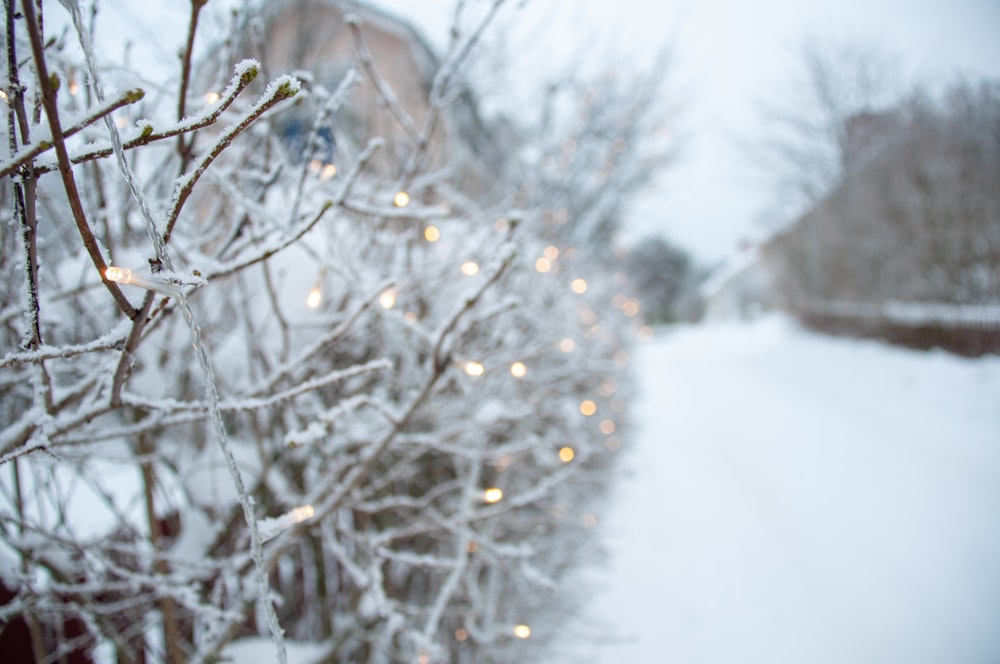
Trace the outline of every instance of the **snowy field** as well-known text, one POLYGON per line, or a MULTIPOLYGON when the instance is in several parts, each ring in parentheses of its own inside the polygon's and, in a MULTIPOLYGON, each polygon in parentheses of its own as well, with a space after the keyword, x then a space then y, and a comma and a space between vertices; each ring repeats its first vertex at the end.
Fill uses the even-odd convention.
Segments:
POLYGON ((894 348, 876 342, 833 339, 805 332, 786 319, 770 318, 752 324, 666 329, 638 353, 643 393, 634 413, 639 427, 626 463, 630 471, 601 523, 613 557, 601 576, 586 623, 570 631, 565 661, 608 663, 791 663, 1000 663, 1000 358, 966 360, 939 352, 923 353, 894 348))

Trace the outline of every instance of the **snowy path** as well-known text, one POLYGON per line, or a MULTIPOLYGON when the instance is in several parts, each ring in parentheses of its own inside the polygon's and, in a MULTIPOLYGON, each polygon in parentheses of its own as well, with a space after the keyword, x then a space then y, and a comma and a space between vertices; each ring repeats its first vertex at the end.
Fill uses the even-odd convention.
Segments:
POLYGON ((581 646, 576 661, 616 663, 887 663, 1000 662, 1000 359, 967 361, 940 353, 925 354, 808 334, 779 318, 748 325, 692 328, 665 332, 639 352, 643 393, 635 411, 639 426, 626 465, 632 470, 601 523, 613 555, 583 631, 612 630, 627 637, 623 642, 581 646))

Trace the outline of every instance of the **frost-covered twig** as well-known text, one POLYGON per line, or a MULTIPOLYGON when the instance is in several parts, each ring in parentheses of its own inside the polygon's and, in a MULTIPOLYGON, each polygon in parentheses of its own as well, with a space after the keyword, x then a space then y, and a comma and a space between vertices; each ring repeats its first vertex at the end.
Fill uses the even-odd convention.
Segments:
POLYGON ((191 171, 178 178, 167 216, 166 228, 164 232, 164 241, 168 242, 183 206, 192 192, 195 185, 208 167, 231 143, 237 136, 268 110, 281 101, 291 98, 298 92, 300 83, 291 76, 281 76, 270 84, 261 97, 238 121, 227 127, 214 143, 202 156, 191 171))

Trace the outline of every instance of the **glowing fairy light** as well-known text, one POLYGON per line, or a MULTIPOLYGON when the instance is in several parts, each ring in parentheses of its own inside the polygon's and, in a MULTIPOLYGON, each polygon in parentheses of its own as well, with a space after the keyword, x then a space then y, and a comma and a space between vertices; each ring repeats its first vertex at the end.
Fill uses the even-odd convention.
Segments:
POLYGON ((314 309, 318 308, 322 300, 322 291, 319 285, 315 285, 309 292, 307 296, 306 303, 309 308, 314 309))
POLYGON ((622 312, 628 317, 632 318, 638 315, 640 311, 640 304, 639 300, 630 298, 625 303, 622 308, 622 312))
POLYGON ((531 635, 531 630, 529 626, 524 624, 519 624, 514 626, 513 630, 514 636, 520 639, 528 639, 531 635))
POLYGON ((7 103, 9 100, 7 93, 4 90, 0 90, 0 101, 7 103))
POLYGON ((586 281, 581 278, 576 278, 571 283, 571 288, 575 294, 582 294, 586 292, 588 286, 586 281))
POLYGON ((478 543, 474 540, 469 540, 466 545, 466 549, 468 553, 472 554, 478 551, 479 547, 478 543))
POLYGON ((315 510, 312 505, 306 504, 295 508, 284 514, 275 518, 268 518, 260 520, 258 524, 262 539, 266 541, 273 538, 294 525, 311 519, 315 514, 315 510))
POLYGON ((380 294, 379 301, 380 305, 387 310, 391 309, 395 306, 397 299, 397 291, 394 289, 387 289, 380 294))
POLYGON ((216 92, 212 91, 213 92, 208 92, 205 96, 205 100, 208 105, 213 105, 218 102, 220 98, 220 94, 216 92))
POLYGON ((79 84, 75 78, 71 78, 68 84, 68 90, 70 94, 74 96, 78 94, 80 89, 79 84))
POLYGON ((323 165, 320 173, 320 179, 324 181, 331 179, 336 175, 337 169, 335 165, 331 163, 326 163, 328 164, 323 165))
POLYGON ((473 261, 465 261, 461 266, 461 270, 464 275, 469 276, 473 276, 479 273, 479 267, 477 263, 473 261))
POLYGON ((550 245, 546 247, 543 253, 543 256, 550 261, 554 261, 558 259, 560 253, 558 248, 550 245))
POLYGON ((394 196, 393 200, 393 204, 397 207, 404 207, 408 205, 411 199, 408 193, 404 191, 398 191, 394 196))
POLYGON ((564 446, 559 450, 558 455, 559 460, 564 463, 568 463, 572 461, 575 456, 575 452, 573 448, 568 446, 564 446))
POLYGON ((601 432, 606 435, 610 435, 616 430, 616 426, 614 421, 610 419, 605 419, 600 422, 599 428, 601 432))
POLYGON ((312 159, 309 163, 309 170, 314 173, 318 173, 322 170, 323 162, 319 159, 312 159))
POLYGON ((121 115, 116 115, 115 118, 115 123, 118 128, 125 128, 128 123, 128 117, 121 115))
POLYGON ((552 263, 550 259, 543 257, 539 257, 535 262, 535 268, 537 272, 541 273, 545 273, 549 272, 552 268, 552 263))
POLYGON ((481 377, 485 372, 485 368, 482 363, 475 361, 470 361, 465 363, 464 370, 466 374, 472 377, 481 377))
POLYGON ((596 413, 597 407, 594 401, 588 399, 581 402, 579 406, 579 410, 583 415, 588 417, 593 415, 596 413))
MULTIPOLYGON (((164 277, 137 273, 130 269, 114 266, 108 266, 105 271, 105 277, 108 281, 140 287, 174 297, 179 297, 181 293, 180 286, 182 285, 180 281, 171 281, 164 277)), ((199 282, 192 282, 186 285, 199 285, 199 282)))
POLYGON ((575 348, 575 341, 571 338, 562 338, 559 343, 559 347, 562 352, 567 353, 572 352, 575 348))
POLYGON ((607 378, 601 385, 599 389, 601 396, 605 397, 609 397, 617 391, 618 387, 617 381, 613 378, 607 378))
POLYGON ((440 232, 439 228, 433 225, 428 225, 424 230, 424 237, 426 241, 432 243, 437 242, 440 238, 440 232))
POLYGON ((521 378, 525 376, 527 372, 526 364, 518 361, 513 363, 510 368, 510 373, 516 378, 521 378))
POLYGON ((293 523, 298 523, 309 519, 313 517, 315 513, 314 507, 308 504, 293 509, 288 514, 289 520, 293 523))
POLYGON ((455 639, 460 642, 464 642, 468 639, 469 635, 468 631, 462 628, 460 628, 455 630, 454 635, 455 639))
POLYGON ((501 489, 497 487, 491 487, 484 490, 483 497, 484 502, 491 504, 495 504, 501 501, 503 497, 503 493, 501 489))
POLYGON ((430 664, 431 659, 429 653, 424 652, 419 655, 418 660, 418 664, 430 664))

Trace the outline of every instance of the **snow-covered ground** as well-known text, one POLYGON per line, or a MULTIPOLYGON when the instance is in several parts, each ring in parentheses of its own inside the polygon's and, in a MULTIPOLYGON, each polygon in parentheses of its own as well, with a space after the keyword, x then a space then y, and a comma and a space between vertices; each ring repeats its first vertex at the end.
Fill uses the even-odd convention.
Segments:
POLYGON ((966 360, 939 352, 921 353, 870 342, 828 338, 809 333, 780 317, 752 323, 662 330, 637 356, 643 392, 634 412, 639 424, 626 464, 630 472, 601 522, 613 556, 597 584, 587 622, 570 631, 577 647, 568 661, 650 663, 984 663, 1000 663, 1000 358, 966 360))

